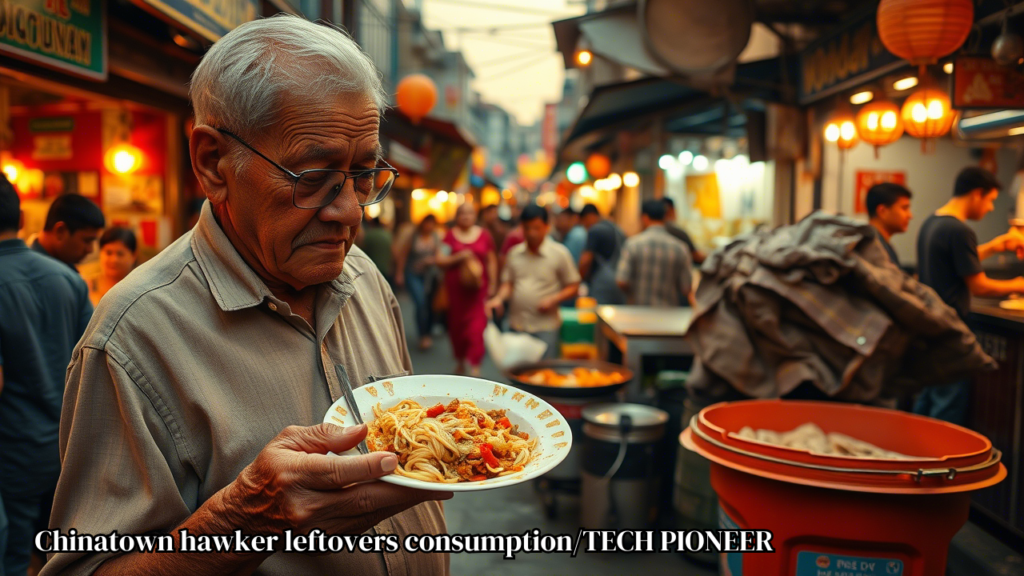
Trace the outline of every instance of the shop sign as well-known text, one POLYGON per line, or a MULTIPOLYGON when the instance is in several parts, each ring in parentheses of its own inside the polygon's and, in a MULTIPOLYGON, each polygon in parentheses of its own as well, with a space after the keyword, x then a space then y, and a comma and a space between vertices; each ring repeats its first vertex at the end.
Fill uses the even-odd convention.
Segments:
POLYGON ((800 54, 801 78, 799 88, 799 102, 804 105, 869 81, 904 66, 906 62, 887 51, 882 44, 877 31, 874 10, 870 10, 846 24, 836 33, 812 44, 800 54))
POLYGON ((0 53, 37 63, 92 80, 106 81, 107 75, 106 0, 0 0, 0 53))
POLYGON ((857 170, 855 184, 855 208, 854 212, 857 214, 866 214, 866 196, 867 192, 872 186, 882 183, 894 183, 906 186, 906 173, 903 171, 887 171, 857 170))
POLYGON ((1001 66, 989 57, 960 57, 955 60, 952 107, 956 109, 981 109, 990 108, 1003 109, 1024 108, 1024 76, 1014 67, 1001 66))
POLYGON ((254 20, 258 15, 258 0, 132 0, 143 7, 154 10, 167 19, 179 24, 213 42, 217 40, 241 24, 254 20))

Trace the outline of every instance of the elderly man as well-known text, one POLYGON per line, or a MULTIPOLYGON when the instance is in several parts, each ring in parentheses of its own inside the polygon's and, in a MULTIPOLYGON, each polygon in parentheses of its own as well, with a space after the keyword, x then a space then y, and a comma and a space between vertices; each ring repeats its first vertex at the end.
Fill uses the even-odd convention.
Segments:
MULTIPOLYGON (((71 360, 60 432, 61 472, 50 527, 82 533, 170 533, 177 544, 181 528, 192 534, 260 534, 307 533, 316 527, 329 534, 379 534, 440 533, 446 530, 439 502, 451 493, 412 490, 373 480, 396 469, 395 455, 334 456, 357 445, 366 428, 317 424, 348 383, 356 387, 371 378, 407 373, 411 368, 397 302, 377 268, 353 243, 364 207, 384 198, 396 172, 381 160, 378 131, 384 98, 376 70, 354 42, 341 31, 294 17, 275 17, 241 25, 211 47, 194 73, 191 92, 197 122, 189 146, 194 171, 208 198, 196 227, 111 290, 101 303, 71 360)), ((270 574, 447 574, 448 556, 399 552, 314 554, 243 551, 224 553, 56 553, 42 574, 270 574)))

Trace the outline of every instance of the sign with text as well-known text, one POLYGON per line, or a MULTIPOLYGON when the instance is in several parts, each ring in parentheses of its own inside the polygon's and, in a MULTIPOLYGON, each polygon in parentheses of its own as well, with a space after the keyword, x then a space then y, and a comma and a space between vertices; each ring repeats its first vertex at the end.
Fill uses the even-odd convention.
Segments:
POLYGON ((885 183, 894 183, 906 186, 906 173, 903 171, 890 171, 856 170, 855 193, 855 214, 866 214, 866 196, 869 189, 876 184, 885 183))
POLYGON ((106 81, 107 75, 106 0, 0 0, 0 53, 40 64, 92 80, 106 81))
POLYGON ((871 80, 886 73, 904 66, 906 62, 887 51, 882 44, 878 35, 874 10, 872 9, 849 21, 836 33, 810 45, 800 55, 800 69, 799 100, 801 104, 807 104, 841 91, 871 80))
POLYGON ((177 23, 213 42, 217 40, 238 26, 257 18, 259 14, 258 7, 258 0, 132 0, 145 8, 156 11, 165 18, 177 23))
POLYGON ((1001 66, 991 59, 984 57, 960 57, 955 60, 952 107, 957 109, 1012 108, 1024 108, 1024 76, 1014 67, 1001 66))

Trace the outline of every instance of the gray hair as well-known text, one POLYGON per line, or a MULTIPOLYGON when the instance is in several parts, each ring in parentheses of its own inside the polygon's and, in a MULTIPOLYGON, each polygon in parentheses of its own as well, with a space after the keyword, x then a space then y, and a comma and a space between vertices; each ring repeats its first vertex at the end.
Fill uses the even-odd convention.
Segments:
POLYGON ((380 75, 370 58, 345 31, 328 24, 314 23, 303 18, 282 13, 240 25, 216 42, 202 59, 191 77, 190 94, 197 125, 209 125, 230 130, 240 135, 249 136, 272 123, 279 97, 288 93, 298 93, 319 100, 337 93, 362 93, 371 98, 382 114, 387 101, 380 75))

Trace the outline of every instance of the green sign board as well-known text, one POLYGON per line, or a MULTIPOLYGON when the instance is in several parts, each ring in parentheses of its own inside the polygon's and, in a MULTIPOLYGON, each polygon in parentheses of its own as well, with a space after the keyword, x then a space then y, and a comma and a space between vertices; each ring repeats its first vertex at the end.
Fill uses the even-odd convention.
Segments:
POLYGON ((35 133, 62 132, 72 132, 74 129, 74 118, 70 117, 46 117, 44 118, 34 118, 29 120, 29 128, 30 132, 35 133))
POLYGON ((107 77, 106 0, 0 0, 0 53, 39 63, 69 73, 95 80, 104 81, 107 77))
POLYGON ((259 0, 132 0, 144 7, 154 9, 166 19, 176 22, 214 42, 239 25, 255 19, 259 16, 259 0))

